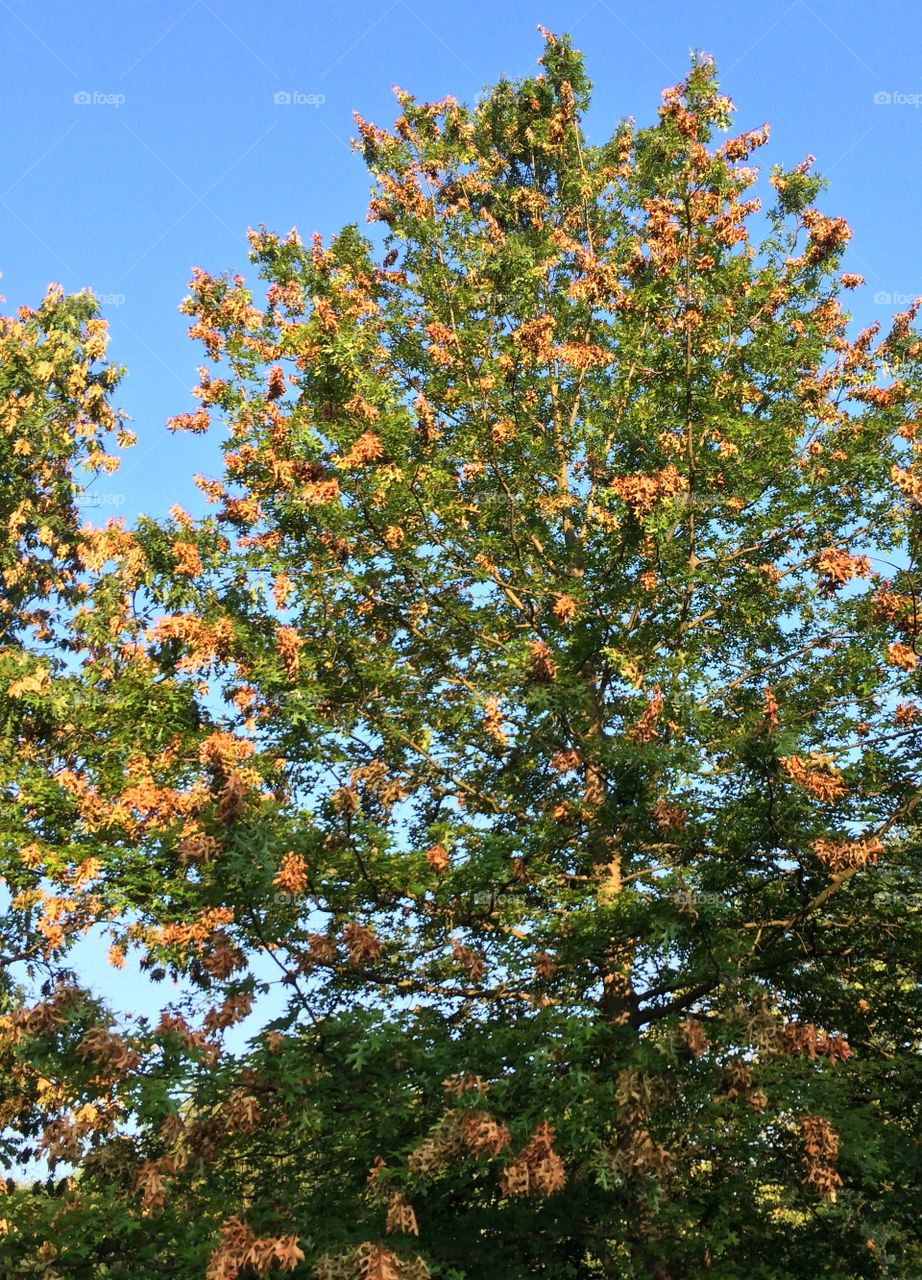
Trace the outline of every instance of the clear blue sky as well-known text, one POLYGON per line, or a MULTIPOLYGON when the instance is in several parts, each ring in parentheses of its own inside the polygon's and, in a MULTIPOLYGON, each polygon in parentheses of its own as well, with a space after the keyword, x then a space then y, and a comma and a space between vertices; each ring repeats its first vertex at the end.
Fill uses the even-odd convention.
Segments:
MULTIPOLYGON (((692 47, 714 54, 741 131, 771 121, 774 139, 758 159, 793 165, 811 151, 832 184, 823 208, 846 217, 856 232, 845 265, 865 275, 869 288, 850 298, 858 323, 883 320, 922 290, 922 10, 901 0, 796 0, 786 3, 669 0, 629 5, 619 0, 469 0, 466 4, 432 0, 301 0, 155 0, 150 4, 55 0, 0 0, 0 62, 8 119, 0 143, 0 287, 8 309, 38 302, 50 280, 106 297, 114 357, 130 368, 119 399, 134 421, 140 442, 105 486, 124 501, 120 512, 162 514, 176 500, 194 512, 203 508, 192 474, 219 472, 218 438, 168 435, 165 419, 195 406, 190 393, 203 354, 184 337, 188 321, 177 313, 193 265, 248 272, 246 230, 262 222, 281 234, 296 225, 304 238, 364 219, 369 183, 360 157, 350 150, 354 110, 383 125, 394 120, 393 83, 425 98, 472 98, 501 75, 531 74, 543 46, 536 24, 574 35, 596 87, 588 128, 591 140, 601 141, 622 116, 653 121, 663 88, 683 77, 692 47)), ((118 1004, 154 1005, 134 967, 106 982, 118 1004)), ((100 980, 106 966, 89 964, 100 980)))
POLYGON ((600 141, 622 115, 653 120, 662 88, 683 76, 692 46, 713 53, 742 130, 770 120, 774 139, 759 159, 794 164, 810 151, 833 183, 824 206, 848 219, 856 231, 847 265, 865 275, 870 288, 853 300, 857 320, 882 319, 922 289, 922 56, 922 9, 896 0, 797 0, 777 3, 664 0, 642 5, 613 0, 470 0, 465 4, 431 0, 272 1, 172 0, 143 4, 57 0, 0 0, 0 53, 6 108, 0 179, 0 286, 8 308, 38 301, 49 281, 107 296, 113 355, 130 369, 119 396, 141 440, 108 485, 124 497, 123 513, 162 513, 174 501, 202 510, 192 473, 217 471, 218 440, 168 435, 165 418, 194 407, 190 393, 202 355, 185 337, 186 321, 177 311, 193 265, 247 272, 245 230, 263 221, 273 231, 330 234, 347 221, 363 221, 369 183, 360 157, 349 149, 353 110, 384 125, 397 115, 390 88, 395 83, 423 97, 472 98, 499 76, 531 73, 542 47, 536 24, 571 33, 585 53, 595 92, 588 133, 600 141), (897 295, 892 308, 874 300, 875 293, 897 295))

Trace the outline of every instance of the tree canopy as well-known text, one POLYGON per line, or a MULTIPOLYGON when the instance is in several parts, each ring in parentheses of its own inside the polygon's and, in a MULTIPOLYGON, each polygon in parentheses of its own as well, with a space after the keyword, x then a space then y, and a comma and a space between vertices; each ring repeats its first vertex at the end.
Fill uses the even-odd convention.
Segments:
POLYGON ((841 297, 864 282, 839 268, 851 231, 821 209, 812 160, 762 176, 749 159, 769 141, 768 125, 735 136, 711 59, 699 54, 648 128, 626 121, 600 146, 583 133, 591 86, 570 40, 545 32, 541 74, 492 87, 474 107, 396 92, 401 114, 390 132, 358 118, 359 147, 373 179, 371 240, 352 225, 328 242, 251 231, 254 282, 196 271, 183 307, 205 355, 195 409, 170 420, 171 430, 224 431, 222 475, 195 478, 214 513, 88 522, 80 499, 132 439, 112 401, 122 371, 106 362, 106 327, 91 296, 58 292, 2 322, 0 378, 2 637, 0 641, 0 867, 10 903, 0 927, 0 1145, 10 1178, 0 1204, 0 1266, 14 1276, 231 1280, 281 1271, 322 1280, 453 1280, 905 1277, 922 1271, 918 1218, 920 1070, 919 610, 916 576, 921 488, 922 344, 913 309, 854 335, 841 297), (165 987, 158 1023, 117 1009, 81 977, 74 949, 88 932, 165 987), (242 1047, 232 1030, 260 1023, 242 1047))

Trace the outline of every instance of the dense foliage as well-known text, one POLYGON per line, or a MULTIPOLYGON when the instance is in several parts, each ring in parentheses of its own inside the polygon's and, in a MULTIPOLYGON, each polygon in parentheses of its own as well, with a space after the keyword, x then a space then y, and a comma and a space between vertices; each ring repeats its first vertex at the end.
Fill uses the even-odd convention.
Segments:
POLYGON ((911 311, 852 337, 839 296, 863 282, 838 270, 849 228, 819 210, 811 161, 761 177, 748 160, 769 139, 767 126, 733 137, 712 61, 700 56, 647 129, 625 123, 600 147, 582 134, 590 86, 570 41, 546 33, 541 75, 495 86, 474 108, 397 93, 401 114, 391 133, 358 120, 379 247, 349 226, 329 244, 251 233, 262 288, 196 271, 184 308, 206 353, 196 410, 171 420, 172 429, 226 428, 223 476, 197 478, 214 514, 94 523, 79 506, 89 471, 111 470, 105 435, 132 442, 109 400, 120 373, 105 362, 105 329, 91 297, 58 294, 2 323, 3 635, 0 645, 0 865, 10 904, 2 925, 1 1117, 8 1193, 0 1202, 0 1263, 11 1276, 226 1280, 284 1270, 325 1280, 440 1280, 899 1277, 922 1274, 916 1193, 920 1170, 919 835, 918 505, 921 501, 922 343, 911 311), (160 1022, 117 1013, 81 981, 72 950, 87 931, 165 986, 160 1022))

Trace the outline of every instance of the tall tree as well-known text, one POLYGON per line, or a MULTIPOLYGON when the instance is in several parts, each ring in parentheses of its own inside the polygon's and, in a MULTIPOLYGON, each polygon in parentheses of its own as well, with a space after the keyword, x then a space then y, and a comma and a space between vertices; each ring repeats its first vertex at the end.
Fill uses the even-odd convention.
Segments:
POLYGON ((14 896, 6 931, 45 991, 9 997, 0 1040, 6 1082, 2 1119, 67 1174, 40 1194, 11 1186, 0 1257, 39 1275, 233 1277, 285 1269, 324 1280, 514 1280, 527 1277, 904 1277, 922 1269, 917 1216, 920 1004, 918 983, 919 609, 915 564, 922 469, 914 461, 922 405, 915 309, 852 337, 839 295, 863 282, 838 270, 849 228, 819 211, 812 162, 771 171, 772 206, 762 213, 751 155, 768 141, 768 126, 729 137, 730 105, 706 56, 664 98, 657 123, 590 147, 581 129, 591 87, 571 42, 546 32, 541 74, 495 87, 473 108, 398 94, 401 114, 391 133, 358 119, 383 250, 349 226, 329 244, 252 232, 252 255, 266 289, 197 271, 184 306, 207 353, 196 411, 171 420, 175 430, 227 426, 223 477, 197 480, 216 513, 79 529, 71 507, 34 533, 39 459, 79 452, 80 420, 62 437, 53 406, 24 382, 36 318, 6 328, 4 448, 22 463, 3 571, 14 591, 5 649, 3 873, 14 896), (64 965, 84 929, 109 933, 115 965, 136 952, 153 979, 182 982, 158 1024, 118 1019, 64 965), (31 542, 75 548, 58 648, 41 647, 15 547, 26 526, 31 542), (272 1006, 243 1051, 225 1043, 228 1029, 272 1006))

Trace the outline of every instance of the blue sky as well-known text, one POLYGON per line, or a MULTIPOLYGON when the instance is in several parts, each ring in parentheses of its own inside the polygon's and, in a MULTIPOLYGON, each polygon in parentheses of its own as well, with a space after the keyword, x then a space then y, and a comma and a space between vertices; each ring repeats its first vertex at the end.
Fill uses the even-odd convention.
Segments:
MULTIPOLYGON (((345 3, 172 0, 144 5, 98 0, 82 7, 63 0, 0 0, 0 62, 8 122, 0 140, 0 286, 8 310, 38 301, 51 280, 71 291, 92 286, 111 323, 112 355, 130 369, 119 398, 140 438, 119 473, 104 482, 113 508, 130 519, 140 510, 162 515, 173 502, 201 511, 193 472, 219 472, 219 440, 168 434, 165 419, 195 407, 190 391, 204 355, 184 337, 188 321, 177 312, 193 265, 248 274, 246 230, 263 222, 273 231, 332 234, 345 222, 363 222, 369 182, 360 157, 350 149, 353 110, 385 126, 398 115, 390 88, 395 83, 421 97, 471 99, 499 77, 531 74, 543 47, 536 24, 571 33, 584 54, 596 91, 587 124, 590 141, 602 141, 623 116, 653 121, 662 89, 683 77, 692 47, 713 53, 741 131, 771 121, 773 141, 758 159, 792 165, 811 152, 831 183, 822 207, 847 218, 855 232, 845 266, 866 276, 869 288, 849 298, 858 324, 886 318, 922 290, 922 242, 917 229, 922 198, 922 10, 889 0, 872 5, 854 0, 767 3, 666 0, 644 6, 613 0, 469 0, 465 5, 425 0, 351 0, 345 3)), ((144 1005, 136 970, 110 976, 117 1003, 144 1005)))
POLYGON ((465 5, 423 0, 352 0, 347 4, 276 0, 271 5, 229 0, 171 0, 150 5, 0 0, 0 54, 8 122, 0 143, 0 287, 9 308, 38 301, 52 279, 71 291, 91 285, 111 323, 113 356, 130 368, 119 398, 141 441, 107 485, 119 512, 162 514, 173 501, 202 510, 192 473, 218 471, 218 439, 168 435, 164 420, 195 406, 190 393, 202 355, 185 337, 187 322, 177 311, 193 265, 248 272, 245 232, 260 222, 282 234, 295 224, 304 237, 364 219, 369 183, 360 157, 350 150, 354 111, 385 125, 394 119, 393 83, 424 97, 473 98, 500 75, 530 74, 543 45, 535 26, 570 32, 585 54, 596 91, 587 131, 600 141, 625 114, 652 121, 662 88, 682 78, 692 46, 714 54, 741 130, 771 121, 774 141, 759 157, 764 162, 796 163, 809 151, 832 182, 823 206, 847 218, 856 231, 846 265, 866 276, 869 288, 851 299, 858 322, 885 317, 922 289, 922 244, 916 229, 922 195, 922 10, 889 0, 872 5, 854 0, 736 4, 663 0, 654 5, 628 5, 619 0, 469 0, 465 5))

